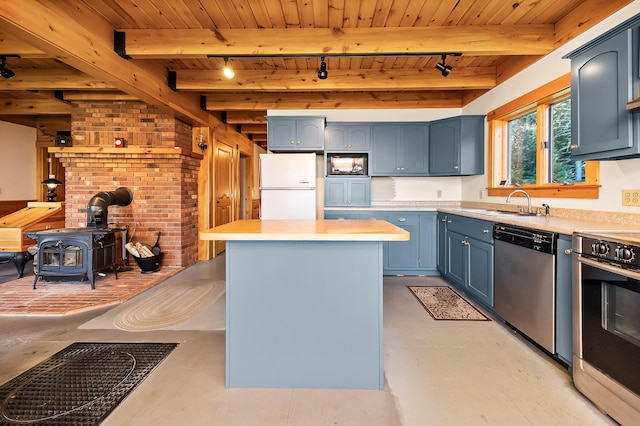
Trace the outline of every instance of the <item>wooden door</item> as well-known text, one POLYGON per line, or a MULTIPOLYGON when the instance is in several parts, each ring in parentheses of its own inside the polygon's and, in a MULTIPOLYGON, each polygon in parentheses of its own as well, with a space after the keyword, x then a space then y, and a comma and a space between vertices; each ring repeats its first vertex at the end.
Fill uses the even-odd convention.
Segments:
MULTIPOLYGON (((215 149, 215 164, 214 168, 215 178, 215 227, 233 221, 233 201, 234 197, 233 190, 234 185, 233 172, 233 148, 221 142, 217 142, 215 149)), ((215 246, 215 254, 218 254, 225 250, 225 241, 216 241, 215 246)))

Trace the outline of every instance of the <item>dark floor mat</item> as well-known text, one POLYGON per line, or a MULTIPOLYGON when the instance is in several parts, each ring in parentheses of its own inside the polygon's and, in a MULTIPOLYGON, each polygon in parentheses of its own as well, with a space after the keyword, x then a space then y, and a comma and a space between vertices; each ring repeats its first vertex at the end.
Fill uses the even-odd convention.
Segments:
POLYGON ((97 425, 172 351, 178 344, 171 343, 74 343, 51 357, 23 373, 0 387, 0 425, 45 425, 49 426, 84 425, 97 425))

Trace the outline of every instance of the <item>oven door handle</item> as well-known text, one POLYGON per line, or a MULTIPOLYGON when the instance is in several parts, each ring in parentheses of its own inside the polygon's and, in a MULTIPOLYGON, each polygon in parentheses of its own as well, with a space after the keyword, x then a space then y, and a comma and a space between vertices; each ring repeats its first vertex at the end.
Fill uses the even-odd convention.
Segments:
POLYGON ((637 280, 640 280, 640 273, 625 269, 613 266, 606 263, 597 261, 584 257, 578 256, 577 260, 583 263, 602 270, 637 280))

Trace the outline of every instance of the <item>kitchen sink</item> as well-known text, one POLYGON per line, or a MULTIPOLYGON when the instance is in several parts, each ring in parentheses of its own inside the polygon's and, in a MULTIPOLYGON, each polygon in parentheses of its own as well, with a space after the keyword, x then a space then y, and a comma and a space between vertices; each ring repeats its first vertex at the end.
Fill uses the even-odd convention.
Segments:
POLYGON ((506 215, 517 216, 536 216, 536 213, 532 213, 515 211, 507 210, 496 210, 474 209, 464 209, 469 212, 487 215, 492 216, 502 216, 506 215))
POLYGON ((488 212, 494 212, 498 214, 503 214, 521 216, 536 216, 538 215, 534 212, 529 213, 529 212, 520 211, 500 210, 488 210, 488 212))

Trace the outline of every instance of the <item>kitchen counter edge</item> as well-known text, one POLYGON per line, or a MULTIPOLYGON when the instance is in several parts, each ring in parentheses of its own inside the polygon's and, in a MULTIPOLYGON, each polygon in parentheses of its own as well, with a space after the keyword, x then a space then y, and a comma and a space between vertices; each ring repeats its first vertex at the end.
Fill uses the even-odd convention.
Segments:
POLYGON ((405 241, 409 240, 409 233, 403 229, 385 221, 353 220, 266 220, 251 219, 232 222, 199 232, 200 240, 233 240, 256 241, 405 241))
POLYGON ((323 211, 381 211, 392 212, 396 211, 421 212, 433 212, 448 213, 498 223, 513 225, 570 235, 576 232, 617 231, 628 231, 637 230, 637 226, 615 222, 582 220, 553 216, 521 216, 514 214, 504 214, 491 210, 453 206, 439 205, 423 205, 417 204, 379 205, 373 205, 369 207, 325 207, 323 211))
POLYGON ((578 220, 551 216, 521 216, 514 214, 500 214, 493 211, 469 208, 443 208, 441 207, 436 210, 441 213, 449 213, 493 222, 519 226, 551 232, 570 235, 576 232, 610 231, 631 230, 636 229, 632 225, 615 223, 611 222, 578 220))

